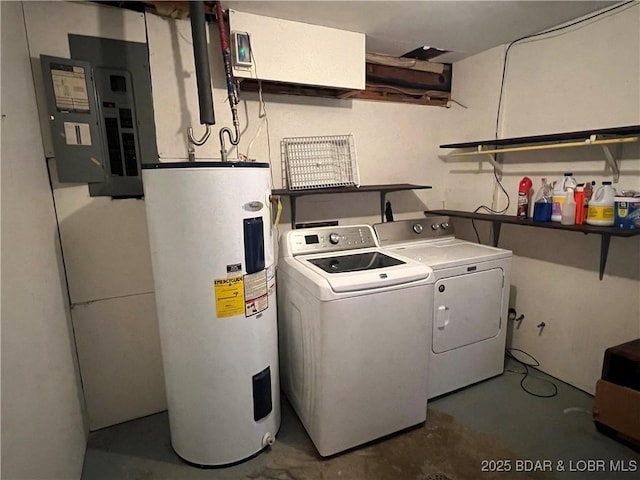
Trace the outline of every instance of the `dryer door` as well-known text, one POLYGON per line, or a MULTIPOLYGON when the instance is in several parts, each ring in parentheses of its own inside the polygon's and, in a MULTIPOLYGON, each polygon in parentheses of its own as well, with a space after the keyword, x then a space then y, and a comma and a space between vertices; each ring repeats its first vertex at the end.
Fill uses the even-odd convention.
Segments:
POLYGON ((438 279, 435 284, 434 303, 433 340, 432 351, 437 354, 494 337, 499 333, 501 326, 501 308, 503 292, 503 283, 504 271, 498 267, 494 269, 438 279))

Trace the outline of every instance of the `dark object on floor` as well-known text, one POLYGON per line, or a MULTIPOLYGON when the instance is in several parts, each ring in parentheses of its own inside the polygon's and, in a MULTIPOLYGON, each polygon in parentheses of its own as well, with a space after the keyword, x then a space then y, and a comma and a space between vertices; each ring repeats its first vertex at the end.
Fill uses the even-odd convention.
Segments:
POLYGON ((635 449, 640 451, 640 338, 632 341, 609 348, 605 351, 602 376, 596 385, 596 393, 594 401, 593 418, 599 431, 630 445, 635 449))

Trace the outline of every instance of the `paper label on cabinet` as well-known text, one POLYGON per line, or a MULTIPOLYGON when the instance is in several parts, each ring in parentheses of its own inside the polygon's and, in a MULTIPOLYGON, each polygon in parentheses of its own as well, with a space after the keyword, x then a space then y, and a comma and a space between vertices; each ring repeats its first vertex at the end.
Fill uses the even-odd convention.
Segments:
POLYGON ((268 307, 267 271, 263 269, 262 271, 244 276, 244 289, 245 311, 245 316, 248 317, 256 314, 264 310, 268 307))
POLYGON ((59 111, 77 112, 86 113, 90 112, 89 105, 89 98, 86 84, 85 71, 84 67, 55 64, 51 64, 51 77, 54 91, 56 106, 59 111))
POLYGON ((67 145, 83 145, 88 146, 92 145, 90 126, 88 123, 84 123, 64 122, 65 141, 67 145))
POLYGON ((245 312, 245 308, 243 294, 244 284, 242 276, 237 276, 218 279, 214 280, 214 288, 216 304, 216 313, 218 318, 224 318, 239 315, 245 312))

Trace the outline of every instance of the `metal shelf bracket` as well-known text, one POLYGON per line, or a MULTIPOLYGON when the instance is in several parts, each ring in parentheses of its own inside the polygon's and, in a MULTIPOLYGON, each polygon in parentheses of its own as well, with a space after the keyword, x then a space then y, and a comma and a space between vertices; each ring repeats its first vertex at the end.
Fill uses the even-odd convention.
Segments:
MULTIPOLYGON (((497 161, 494 153, 485 151, 480 144, 477 148, 477 153, 481 155, 486 156, 486 158, 492 166, 498 177, 502 178, 503 173, 502 168, 497 161)), ((482 162, 482 160, 479 161, 482 162)))
MULTIPOLYGON (((607 166, 611 169, 612 174, 614 183, 618 183, 620 174, 619 165, 616 157, 619 157, 621 152, 620 145, 621 144, 617 144, 616 152, 616 156, 611 152, 611 148, 610 144, 601 144, 601 147, 604 153, 607 166)), ((598 139, 596 135, 592 135, 589 140, 590 142, 594 142, 598 139)))

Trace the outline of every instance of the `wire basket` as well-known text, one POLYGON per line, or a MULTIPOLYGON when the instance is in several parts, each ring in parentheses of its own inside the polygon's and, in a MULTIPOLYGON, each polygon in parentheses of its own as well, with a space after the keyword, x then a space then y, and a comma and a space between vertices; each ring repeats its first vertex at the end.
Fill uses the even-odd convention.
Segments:
POLYGON ((322 188, 344 186, 359 186, 359 175, 356 156, 355 141, 353 135, 337 135, 333 136, 295 137, 283 138, 281 142, 281 151, 282 159, 285 164, 288 188, 292 190, 322 188))

